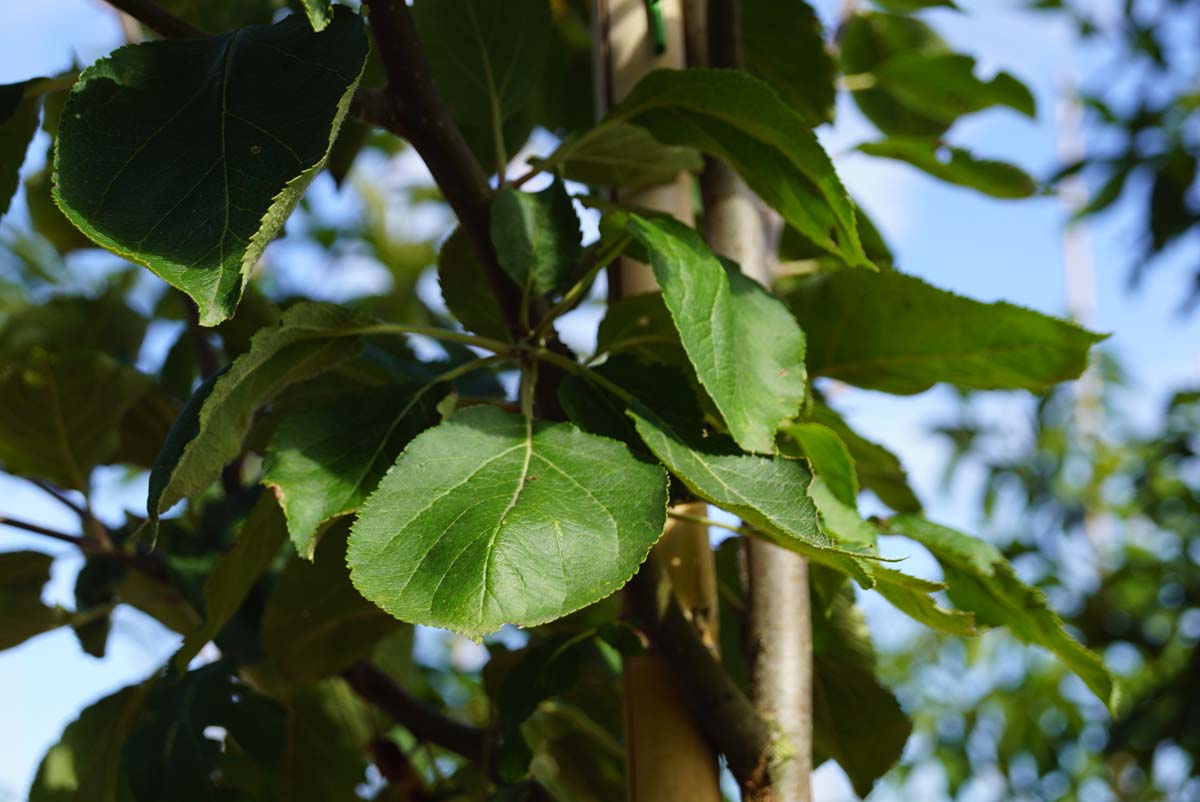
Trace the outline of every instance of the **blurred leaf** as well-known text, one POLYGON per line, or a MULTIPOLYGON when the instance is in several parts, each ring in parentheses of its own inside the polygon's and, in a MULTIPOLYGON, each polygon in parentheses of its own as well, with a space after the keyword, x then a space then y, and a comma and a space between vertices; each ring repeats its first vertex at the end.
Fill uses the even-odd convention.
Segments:
POLYGON ((596 348, 597 354, 616 355, 627 355, 649 364, 664 364, 690 367, 677 330, 660 291, 626 296, 608 306, 598 328, 596 348))
POLYGON ((141 611, 172 631, 186 636, 203 625, 203 620, 191 604, 174 584, 151 576, 141 571, 129 571, 116 589, 118 600, 141 611))
POLYGON ((100 351, 120 362, 131 365, 135 363, 147 328, 147 319, 128 306, 122 288, 113 288, 96 298, 76 296, 57 296, 42 304, 25 306, 9 315, 0 329, 0 354, 22 358, 37 349, 53 353, 76 351, 100 351))
POLYGON ((76 614, 84 620, 72 624, 73 630, 84 652, 95 658, 104 658, 111 625, 111 609, 116 600, 116 588, 127 572, 127 567, 112 559, 104 557, 87 557, 76 578, 74 590, 76 614))
POLYGON ((220 558, 206 581, 204 589, 205 612, 203 627, 187 633, 183 643, 172 659, 174 670, 184 672, 191 661, 207 643, 214 639, 237 612, 255 584, 279 552, 286 539, 286 528, 281 511, 270 493, 263 493, 243 525, 234 546, 220 558))
POLYGON ((18 84, 0 85, 0 218, 7 211, 19 184, 19 171, 24 162, 28 148, 37 130, 42 97, 33 93, 27 97, 25 89, 29 82, 22 82, 18 84))
POLYGON ((1086 367, 1090 347, 1103 338, 1067 322, 1006 303, 983 304, 933 287, 916 278, 895 271, 875 272, 844 270, 795 282, 785 297, 808 336, 808 367, 811 374, 829 376, 864 388, 905 395, 921 392, 942 381, 971 390, 1013 389, 1042 390, 1055 383, 1078 377, 1086 367))
POLYGON ((54 197, 68 218, 99 245, 143 265, 196 300, 202 325, 212 326, 232 316, 255 264, 325 161, 366 59, 368 44, 363 19, 344 7, 325 31, 315 34, 302 17, 292 15, 273 25, 246 28, 210 38, 157 41, 123 47, 86 69, 68 97, 56 143, 54 197))
POLYGON ((503 312, 471 244, 461 229, 456 227, 443 244, 438 256, 438 277, 444 301, 452 314, 465 328, 480 335, 506 341, 511 339, 503 312))
POLYGON ((283 0, 240 0, 230 3, 213 3, 209 0, 158 0, 158 4, 177 16, 209 32, 222 32, 229 31, 249 25, 269 24, 275 11, 285 4, 283 0))
POLYGON ((698 173, 703 167, 703 158, 694 148, 661 144, 642 127, 626 123, 595 127, 571 140, 564 159, 553 163, 566 179, 595 186, 618 187, 627 190, 653 186, 671 182, 683 171, 698 173))
POLYGON ((67 617, 62 609, 45 605, 42 601, 43 586, 50 580, 50 570, 53 559, 52 555, 31 551, 0 552, 0 650, 12 648, 37 635, 59 627, 67 622, 67 617))
POLYGON ((561 181, 555 181, 542 192, 528 193, 505 187, 498 192, 493 203, 491 219, 491 235, 501 267, 523 292, 526 299, 549 294, 559 294, 567 289, 580 277, 582 269, 579 220, 570 197, 561 181))
POLYGON ((1031 118, 1036 117, 1035 99, 1029 89, 1008 72, 999 72, 988 82, 975 76, 975 58, 957 53, 936 54, 908 53, 898 55, 880 64, 873 73, 878 84, 904 103, 950 123, 959 117, 994 106, 1007 106, 1031 118))
POLYGON ((355 802, 361 798, 354 790, 365 781, 367 765, 367 747, 374 734, 374 726, 368 707, 339 679, 333 679, 296 688, 286 700, 287 715, 284 748, 277 775, 277 785, 271 799, 281 802, 355 802))
POLYGON ((894 137, 883 141, 863 143, 858 149, 869 155, 903 161, 943 181, 977 190, 991 196, 1001 198, 1023 198, 1032 195, 1038 189, 1035 180, 1018 167, 999 161, 978 159, 966 150, 918 137, 894 137))
POLYGON ((746 69, 769 84, 812 127, 832 121, 834 111, 836 66, 825 45, 821 22, 810 5, 802 0, 745 0, 740 4, 741 44, 746 69))
MULTIPOLYGON (((52 196, 52 169, 47 167, 28 176, 24 183, 26 205, 34 231, 48 241, 59 254, 66 254, 81 249, 94 247, 92 241, 70 222, 55 203, 52 196)), ((52 150, 47 159, 48 164, 52 162, 52 150)))

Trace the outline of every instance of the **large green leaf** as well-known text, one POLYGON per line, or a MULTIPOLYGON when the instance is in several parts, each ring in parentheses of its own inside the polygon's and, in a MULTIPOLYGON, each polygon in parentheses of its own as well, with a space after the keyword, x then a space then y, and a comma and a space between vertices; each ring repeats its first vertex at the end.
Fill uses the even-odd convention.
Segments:
POLYGON ((813 421, 827 427, 837 434, 852 456, 857 477, 862 488, 873 492, 882 502, 898 512, 920 512, 921 504, 909 486, 906 473, 898 458, 885 448, 863 437, 849 427, 839 415, 823 403, 815 402, 811 410, 813 421))
POLYGON ((1021 582, 1001 552, 989 543, 914 516, 897 516, 886 523, 885 531, 904 535, 924 545, 942 565, 950 599, 961 609, 973 612, 977 622, 982 625, 1007 627, 1020 641, 1045 647, 1055 654, 1112 710, 1117 709, 1119 689, 1114 679, 1099 657, 1070 636, 1064 629, 1062 620, 1050 607, 1042 592, 1021 582))
POLYGON ((741 453, 727 437, 711 436, 693 443, 647 410, 635 408, 629 411, 639 435, 654 454, 700 498, 737 515, 777 544, 850 575, 866 588, 872 584, 870 564, 864 558, 874 553, 853 542, 840 542, 821 528, 817 509, 809 495, 813 477, 806 461, 741 453))
POLYGON ((321 525, 333 518, 357 510, 397 458, 403 448, 416 434, 439 421, 438 405, 450 391, 450 385, 433 381, 376 387, 344 393, 326 403, 285 414, 279 422, 267 451, 262 482, 272 487, 287 516, 289 535, 299 555, 311 560, 321 525))
POLYGON ((455 229, 442 245, 437 257, 438 277, 443 299, 452 314, 464 327, 480 335, 506 341, 510 338, 504 314, 470 242, 460 227, 455 229))
POLYGON ((699 380, 715 404, 734 439, 748 451, 771 453, 775 451, 775 432, 780 422, 795 415, 809 394, 804 367, 805 336, 783 305, 754 281, 721 263, 694 230, 672 220, 631 217, 627 229, 644 245, 683 344, 699 380))
POLYGON ((276 672, 291 682, 308 683, 336 674, 357 660, 370 656, 376 644, 403 624, 363 598, 350 582, 346 562, 346 537, 349 527, 340 525, 321 540, 311 562, 293 555, 277 581, 268 600, 262 623, 263 647, 276 672))
POLYGON ((0 218, 5 214, 16 191, 19 183, 19 171, 24 162, 29 145, 37 130, 41 101, 40 95, 32 94, 27 97, 26 86, 33 82, 24 82, 0 87, 0 218))
POLYGON ((965 149, 947 145, 922 137, 895 137, 879 141, 864 143, 858 149, 869 155, 903 161, 937 178, 949 183, 970 188, 998 198, 1026 198, 1037 190, 1036 181, 1019 167, 1003 162, 977 158, 965 149))
POLYGON ((62 609, 48 606, 42 602, 42 590, 50 578, 50 570, 53 559, 51 555, 33 551, 0 552, 0 651, 19 645, 31 637, 56 628, 67 622, 67 616, 62 609))
MULTIPOLYGON (((425 49, 437 88, 457 121, 476 142, 475 150, 485 161, 494 160, 501 151, 506 159, 525 139, 505 129, 528 104, 537 84, 545 56, 551 21, 549 4, 544 0, 416 0, 413 9, 417 30, 425 49)), ((531 117, 523 128, 526 135, 533 122, 531 117)))
POLYGON ((895 697, 876 679, 874 649, 865 620, 853 601, 853 594, 846 586, 836 596, 824 615, 813 615, 813 748, 819 759, 834 759, 845 771, 858 795, 865 798, 873 786, 899 759, 912 727, 895 697))
POLYGON ((138 718, 150 684, 142 683, 118 691, 85 708, 76 720, 68 724, 60 739, 43 758, 29 792, 28 802, 133 802, 134 798, 122 769, 122 752, 128 735, 138 718))
POLYGON ((889 59, 875 69, 873 73, 878 84, 907 104, 950 122, 960 116, 994 106, 1007 106, 1031 118, 1036 116, 1035 100, 1028 88, 1008 72, 1000 72, 987 82, 975 76, 975 58, 957 53, 932 54, 908 53, 889 59))
POLYGON ((352 531, 347 558, 354 583, 365 596, 400 619, 480 636, 507 623, 529 626, 552 620, 613 593, 631 577, 661 533, 665 517, 666 485, 661 468, 638 461, 618 442, 584 433, 569 424, 532 421, 488 406, 468 408, 413 440, 365 505, 352 531))
POLYGON ((68 217, 98 244, 145 266, 195 299, 204 325, 213 325, 231 317, 256 262, 323 164, 366 60, 368 45, 362 18, 343 7, 324 31, 315 34, 304 17, 294 14, 271 26, 252 26, 210 38, 157 41, 123 47, 84 71, 71 93, 62 116, 55 156, 55 198, 68 217))
POLYGON ((289 308, 276 326, 263 329, 253 338, 250 350, 234 361, 229 368, 200 387, 181 413, 162 448, 150 475, 148 508, 152 521, 180 500, 201 491, 216 480, 225 464, 237 457, 256 411, 289 385, 314 376, 357 354, 361 345, 354 336, 367 322, 346 310, 329 304, 303 303, 289 308))
POLYGON ((674 180, 682 171, 699 172, 703 166, 703 159, 694 148, 661 144, 642 127, 625 123, 615 123, 593 128, 571 141, 571 146, 563 151, 563 160, 554 162, 554 166, 567 179, 595 186, 618 187, 626 190, 663 184, 674 180))
POLYGON ((1088 350, 1102 338, 1070 323, 1006 303, 980 303, 931 286, 917 278, 892 271, 878 273, 844 270, 794 283, 786 298, 808 337, 808 369, 811 374, 829 376, 857 386, 899 394, 916 394, 941 381, 976 390, 1021 389, 1037 391, 1080 375, 1087 365, 1088 350))
POLYGON ((341 679, 333 679, 296 688, 286 700, 287 722, 285 728, 285 744, 273 793, 269 798, 278 802, 356 802, 362 798, 354 790, 365 781, 369 743, 376 737, 377 723, 372 719, 371 711, 341 679))
POLYGON ((766 82, 813 127, 832 120, 834 111, 836 66, 826 47, 821 22, 811 6, 803 0, 744 0, 740 3, 741 43, 745 68, 766 82))
POLYGON ((527 297, 563 292, 580 276, 581 238, 579 220, 570 197, 561 181, 555 181, 543 191, 536 193, 524 193, 507 186, 498 192, 493 203, 491 221, 491 234, 501 266, 527 297))
POLYGON ((204 594, 205 608, 204 623, 200 628, 189 632, 172 660, 175 669, 182 672, 205 645, 216 637, 237 612, 255 584, 277 554, 286 539, 286 530, 281 512, 269 493, 264 493, 241 528, 238 538, 231 549, 222 555, 205 583, 204 594))
POLYGON ((859 242, 852 205, 828 158, 805 119, 782 100, 768 85, 745 72, 733 70, 659 70, 644 77, 625 100, 612 109, 602 124, 628 121, 644 127, 658 140, 667 144, 691 147, 728 161, 767 204, 778 210, 785 220, 823 248, 851 265, 871 266, 859 242))
POLYGON ((92 469, 112 458, 119 444, 119 423, 150 384, 150 378, 102 353, 85 351, 58 356, 35 351, 24 358, 7 359, 0 366, 0 466, 10 473, 49 480, 64 488, 87 490, 92 469))

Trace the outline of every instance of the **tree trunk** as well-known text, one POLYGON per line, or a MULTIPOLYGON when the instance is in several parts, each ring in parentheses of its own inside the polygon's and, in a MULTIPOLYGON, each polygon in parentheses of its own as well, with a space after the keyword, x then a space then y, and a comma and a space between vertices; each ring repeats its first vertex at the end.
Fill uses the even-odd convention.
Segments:
MULTIPOLYGON (((695 725, 669 667, 658 655, 651 651, 624 660, 625 703, 628 799, 632 802, 720 802, 717 756, 695 725)), ((645 0, 598 0, 597 19, 598 78, 604 79, 596 94, 603 108, 624 96, 645 73, 660 67, 682 68, 686 66, 684 21, 681 0, 660 0, 666 48, 656 55, 645 0)), ((673 520, 655 550, 667 570, 675 597, 706 645, 715 652, 717 640, 717 601, 714 563, 706 526, 673 520)), ((631 203, 668 212, 688 223, 694 222, 691 177, 683 172, 674 182, 621 197, 631 203)), ((658 289, 649 267, 623 258, 610 273, 610 299, 658 289)), ((648 574, 633 581, 658 581, 648 574)), ((703 504, 689 511, 704 515, 703 504)))

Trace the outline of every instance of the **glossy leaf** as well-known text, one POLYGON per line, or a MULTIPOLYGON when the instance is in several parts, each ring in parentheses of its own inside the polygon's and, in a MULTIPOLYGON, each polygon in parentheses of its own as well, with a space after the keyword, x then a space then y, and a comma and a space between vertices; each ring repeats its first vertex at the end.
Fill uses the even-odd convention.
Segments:
POLYGON ((804 368, 805 336, 783 305, 754 281, 725 265, 711 252, 694 230, 672 220, 631 217, 627 229, 646 247, 654 273, 698 379, 713 400, 734 439, 747 451, 770 453, 775 451, 775 431, 782 421, 795 415, 809 393, 804 368))
POLYGON ((866 558, 872 555, 854 543, 842 543, 821 528, 816 507, 808 494, 813 477, 805 461, 741 453, 728 438, 709 436, 702 443, 688 441, 647 410, 634 408, 629 412, 642 439, 650 449, 696 496, 738 516, 775 543, 852 576, 866 588, 871 584, 871 565, 853 552, 858 551, 866 558))
POLYGON ((745 0, 740 4, 741 44, 746 69, 766 82, 813 127, 833 120, 836 66, 826 47, 822 25, 812 7, 803 0, 745 0))
POLYGON ((860 145, 859 150, 869 155, 903 161, 937 178, 952 184, 967 187, 997 198, 1026 198, 1037 190, 1036 181, 1020 168, 1004 162, 979 159, 963 148, 946 145, 922 137, 894 137, 890 139, 860 145))
POLYGON ((299 555, 311 560, 320 528, 325 522, 358 509, 413 436, 439 421, 438 405, 450 391, 449 385, 437 381, 384 386, 345 393, 328 402, 287 414, 281 419, 269 445, 264 466, 263 482, 273 488, 288 518, 288 533, 299 555))
POLYGON ((1006 303, 981 303, 935 288, 915 277, 892 271, 879 273, 845 270, 797 282, 787 294, 788 303, 808 336, 808 368, 811 374, 829 376, 861 387, 899 394, 916 394, 941 381, 976 390, 1019 389, 1042 391, 1052 384, 1079 376, 1086 366, 1090 347, 1102 338, 1075 325, 1006 303))
MULTIPOLYGON (((503 131, 528 104, 546 57, 545 43, 550 35, 550 9, 546 0, 417 0, 411 9, 439 93, 444 99, 458 123, 467 131, 474 130, 477 155, 493 159, 502 151, 505 159, 525 140, 513 141, 512 130, 503 131)), ((531 118, 523 127, 526 134, 533 123, 531 118)))
POLYGON ((53 559, 51 555, 33 551, 9 551, 0 553, 0 651, 19 645, 31 637, 56 628, 66 623, 67 617, 62 609, 45 605, 42 601, 43 586, 50 580, 50 570, 53 559))
POLYGON ((526 298, 564 291, 579 278, 581 270, 580 257, 582 252, 579 220, 569 195, 560 181, 556 181, 539 193, 528 193, 505 187, 498 192, 493 203, 491 219, 491 235, 501 267, 523 291, 526 298))
POLYGON ((123 47, 84 71, 71 93, 63 113, 55 154, 55 197, 68 218, 97 243, 148 268, 196 300, 203 325, 215 325, 233 314, 252 269, 324 162, 365 62, 368 46, 362 18, 344 8, 322 33, 314 33, 303 17, 292 15, 272 26, 252 26, 210 38, 157 41, 123 47))
POLYGON ((661 144, 642 127, 626 123, 615 123, 593 128, 572 141, 566 157, 555 165, 564 178, 593 186, 618 187, 627 190, 653 186, 671 182, 682 172, 699 172, 703 167, 703 159, 695 148, 661 144))
POLYGON ((19 184, 19 172, 37 128, 41 104, 41 95, 27 95, 25 89, 29 81, 0 87, 0 218, 6 213, 19 184))
POLYGON ((35 351, 25 358, 7 359, 0 366, 0 464, 9 473, 48 480, 64 488, 87 490, 92 469, 111 460, 119 444, 119 422, 151 383, 148 377, 102 353, 85 351, 58 356, 35 351))
POLYGON ((870 267, 858 238, 852 205, 831 164, 803 117, 787 105, 767 84, 739 70, 659 70, 644 77, 624 100, 610 111, 606 122, 632 122, 646 128, 656 139, 667 144, 691 147, 728 161, 745 179, 750 188, 794 226, 822 248, 852 265, 870 267))
POLYGON ((452 314, 467 329, 479 335, 501 340, 509 340, 510 336, 503 312, 472 246, 460 227, 455 229, 442 245, 437 258, 438 277, 443 299, 452 314))
POLYGON ((244 523, 232 548, 221 557, 206 581, 204 589, 205 614, 203 626, 188 633, 172 661, 175 670, 182 672, 206 644, 215 638, 234 616, 260 577, 279 552, 286 539, 286 529, 281 512, 269 493, 264 493, 244 523))
POLYGON ((1119 700, 1119 689, 1114 679, 1099 657, 1070 636, 1064 629, 1062 620, 1050 607, 1042 592, 1021 582, 1001 552, 989 543, 914 516, 899 516, 887 522, 886 531, 904 535, 924 545, 942 565, 950 598, 960 609, 973 612, 977 623, 987 626, 1004 626, 1020 640, 1048 648, 1095 693, 1110 710, 1115 710, 1119 700))
POLYGON ((262 623, 262 645, 276 673, 292 683, 307 683, 335 675, 357 660, 371 656, 376 644, 402 624, 363 597, 350 582, 346 560, 346 538, 348 527, 340 525, 320 541, 311 562, 293 555, 276 582, 268 600, 262 623))
POLYGON ((570 424, 533 421, 489 407, 471 407, 414 439, 365 505, 353 528, 347 557, 354 583, 365 596, 400 619, 479 636, 507 623, 528 626, 552 620, 613 593, 632 576, 662 532, 667 490, 661 469, 636 460, 622 444, 582 432, 570 424))
POLYGON ((152 521, 180 500, 200 492, 217 479, 223 467, 239 453, 255 412, 289 385, 312 377, 357 354, 361 345, 354 336, 367 322, 338 306, 304 302, 291 307, 276 326, 264 328, 254 336, 250 350, 198 389, 175 423, 150 475, 148 508, 152 521))

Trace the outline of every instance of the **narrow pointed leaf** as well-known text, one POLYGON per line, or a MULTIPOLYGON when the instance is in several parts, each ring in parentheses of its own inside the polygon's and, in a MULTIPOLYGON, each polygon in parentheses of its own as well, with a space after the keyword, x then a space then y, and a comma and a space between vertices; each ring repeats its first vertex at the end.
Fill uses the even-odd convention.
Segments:
POLYGON ((1040 392, 1053 384, 1078 377, 1086 367, 1090 347, 1103 338, 1075 325, 1006 303, 982 303, 933 287, 917 278, 894 271, 878 273, 845 270, 795 283, 786 298, 808 337, 808 370, 814 375, 830 376, 857 386, 898 394, 920 393, 940 381, 976 390, 1023 389, 1040 392))
POLYGON ((752 280, 725 266, 707 247, 695 231, 675 221, 629 217, 628 229, 647 249, 654 272, 697 377, 714 402, 734 439, 747 451, 774 453, 777 425, 797 413, 808 393, 804 364, 805 336, 784 305, 752 280))
POLYGON ((524 292, 526 298, 562 292, 578 279, 582 268, 580 257, 582 252, 579 220, 569 195, 560 181, 556 181, 543 191, 536 193, 526 193, 507 187, 498 192, 493 203, 491 222, 491 235, 501 267, 524 292))
POLYGON ((197 301, 203 325, 216 325, 232 315, 255 264, 323 164, 366 60, 368 45, 361 17, 342 8, 325 30, 316 34, 303 17, 294 14, 271 26, 252 26, 210 38, 157 41, 123 47, 84 71, 70 94, 62 116, 55 154, 55 198, 69 219, 98 244, 147 267, 197 301))
POLYGON ((904 535, 924 545, 942 565, 950 599, 961 609, 973 612, 978 623, 987 626, 1005 626, 1016 637, 1024 642, 1043 646, 1055 654, 1113 711, 1117 708, 1119 689, 1113 677, 1098 656, 1087 649, 1065 631, 1062 620, 1050 607, 1042 592, 1021 582, 1001 552, 987 542, 913 516, 897 516, 889 521, 885 531, 904 535))
POLYGON ((849 575, 865 587, 871 586, 871 566, 864 558, 873 554, 855 543, 842 543, 821 529, 817 509, 808 493, 813 477, 805 461, 741 453, 728 438, 709 436, 701 444, 688 441, 648 410, 636 408, 629 411, 639 435, 654 454, 700 498, 740 517, 775 543, 849 575))
POLYGON ((975 635, 974 614, 966 611, 950 610, 939 606, 930 594, 946 589, 945 584, 923 580, 883 566, 876 566, 875 572, 876 584, 874 588, 894 606, 915 620, 931 628, 957 635, 975 635))
POLYGON ((553 620, 613 593, 630 578, 661 534, 665 517, 666 485, 661 468, 638 461, 618 442, 584 433, 571 425, 528 420, 492 407, 471 407, 414 439, 365 505, 353 528, 347 557, 354 583, 363 595, 400 619, 479 636, 507 623, 529 626, 553 620))
POLYGON ((852 509, 856 508, 859 487, 854 461, 846 445, 833 430, 819 423, 806 422, 785 425, 780 431, 792 442, 781 445, 781 453, 787 456, 806 457, 812 465, 815 474, 821 477, 838 500, 852 509))
POLYGON ((883 141, 865 143, 859 146, 859 150, 869 155, 903 161, 943 181, 976 190, 991 196, 1001 198, 1023 198, 1031 196, 1037 189, 1037 182, 1019 167, 1003 162, 977 158, 965 149, 941 144, 934 140, 920 137, 894 137, 883 141))
POLYGON ((240 451, 255 412, 289 385, 312 377, 359 353, 360 344, 354 335, 369 322, 343 309, 329 304, 305 303, 290 307, 276 326, 265 328, 253 337, 250 350, 198 389, 173 426, 150 474, 148 508, 152 521, 182 499, 204 490, 240 451))
POLYGON ((207 643, 214 639, 235 614, 259 578, 278 553, 286 538, 286 528, 279 507, 269 493, 264 493, 241 528, 238 538, 231 549, 222 555, 205 583, 204 594, 205 606, 204 623, 199 629, 189 632, 172 660, 173 668, 179 672, 185 671, 189 663, 207 643))

